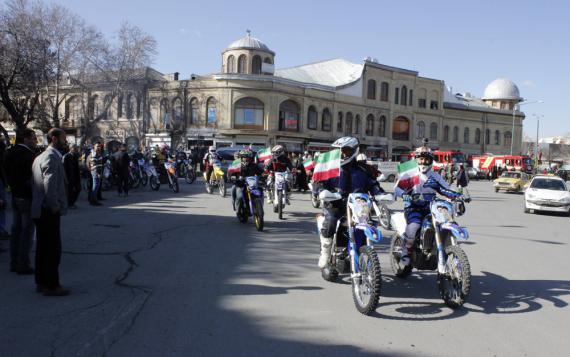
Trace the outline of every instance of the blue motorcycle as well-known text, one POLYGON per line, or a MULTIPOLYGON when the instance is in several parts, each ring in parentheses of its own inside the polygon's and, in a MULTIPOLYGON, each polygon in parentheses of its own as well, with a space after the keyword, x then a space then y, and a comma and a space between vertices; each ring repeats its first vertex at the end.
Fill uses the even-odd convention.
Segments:
POLYGON ((459 226, 455 219, 465 212, 464 199, 458 198, 450 201, 435 198, 433 194, 428 195, 414 194, 412 200, 430 201, 430 214, 424 218, 421 227, 414 240, 411 257, 411 264, 405 266, 400 263, 402 239, 406 228, 404 213, 400 212, 392 214, 392 226, 396 229, 396 234, 391 243, 390 256, 392 269, 397 277, 405 279, 411 274, 413 268, 420 270, 434 270, 438 271, 437 283, 440 294, 446 305, 452 308, 458 308, 464 304, 469 294, 471 285, 471 278, 470 265, 466 254, 461 248, 457 242, 469 239, 469 232, 463 227, 459 226), (443 259, 444 264, 438 264, 439 259, 443 259))
MULTIPOLYGON (((372 243, 378 243, 382 238, 381 231, 376 227, 371 219, 371 213, 373 209, 372 199, 368 194, 360 193, 354 193, 349 195, 346 206, 346 215, 338 221, 331 248, 331 257, 329 263, 322 271, 322 275, 325 280, 333 282, 337 280, 340 273, 350 273, 353 300, 358 311, 363 314, 368 315, 375 311, 378 305, 381 289, 381 270, 379 260, 372 243)), ((339 193, 333 193, 324 189, 319 196, 326 206, 342 199, 339 193)), ((317 218, 317 225, 320 233, 324 220, 324 216, 320 215, 317 218)))
POLYGON ((244 178, 245 185, 242 189, 237 191, 234 203, 237 217, 241 223, 247 223, 248 217, 252 216, 257 230, 262 231, 264 227, 264 222, 263 199, 264 199, 263 192, 259 184, 259 180, 257 176, 252 176, 244 178))

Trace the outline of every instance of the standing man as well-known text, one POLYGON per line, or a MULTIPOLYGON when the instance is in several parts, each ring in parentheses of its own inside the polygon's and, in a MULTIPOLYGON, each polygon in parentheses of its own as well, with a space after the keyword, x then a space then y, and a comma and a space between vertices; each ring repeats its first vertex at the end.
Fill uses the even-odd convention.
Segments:
POLYGON ((114 171, 117 178, 118 192, 119 197, 124 194, 124 198, 128 196, 129 186, 129 174, 130 158, 127 152, 127 144, 121 144, 120 149, 116 152, 113 155, 114 171))
POLYGON ((75 144, 71 146, 70 151, 63 156, 63 163, 66 175, 67 180, 68 198, 68 204, 69 208, 76 208, 75 203, 81 191, 81 175, 79 165, 79 147, 75 144))
POLYGON ((466 197, 470 197, 467 187, 469 182, 469 178, 467 173, 464 167, 463 163, 459 164, 459 169, 457 173, 457 178, 456 182, 457 186, 459 189, 458 191, 466 197))
POLYGON ((65 170, 62 161, 61 151, 65 149, 67 144, 65 132, 58 128, 51 128, 47 135, 49 145, 45 151, 34 160, 32 168, 32 196, 31 215, 35 222, 37 231, 36 266, 35 278, 38 292, 42 292, 46 296, 61 296, 68 295, 69 291, 61 286, 59 279, 59 267, 61 256, 60 216, 67 213, 67 200, 65 170))
POLYGON ((92 184, 91 189, 89 193, 89 201, 90 205, 96 206, 100 206, 102 205, 99 201, 101 193, 100 194, 101 185, 103 174, 103 166, 102 147, 100 143, 96 143, 87 159, 88 171, 89 169, 92 179, 92 184))
POLYGON ((31 217, 32 189, 32 165, 36 155, 37 139, 35 133, 32 129, 24 129, 17 133, 16 144, 7 150, 4 159, 4 167, 6 174, 7 181, 11 189, 12 195, 12 206, 13 212, 12 235, 10 242, 11 262, 9 271, 16 272, 21 275, 27 275, 34 274, 34 270, 31 266, 30 257, 35 227, 31 217))

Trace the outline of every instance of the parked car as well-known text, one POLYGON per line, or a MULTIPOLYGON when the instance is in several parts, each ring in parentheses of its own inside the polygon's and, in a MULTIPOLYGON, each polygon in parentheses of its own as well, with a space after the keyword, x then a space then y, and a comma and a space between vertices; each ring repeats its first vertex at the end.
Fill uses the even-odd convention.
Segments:
POLYGON ((494 180, 494 184, 495 192, 502 190, 509 192, 522 192, 525 185, 526 185, 530 178, 528 174, 518 171, 511 171, 505 172, 498 178, 494 180))
POLYGON ((538 175, 533 178, 525 192, 524 212, 527 213, 539 211, 559 212, 564 213, 570 216, 570 193, 564 180, 556 176, 548 176, 538 175))
POLYGON ((472 167, 467 167, 466 171, 468 176, 470 180, 475 180, 486 179, 486 173, 476 168, 472 167))

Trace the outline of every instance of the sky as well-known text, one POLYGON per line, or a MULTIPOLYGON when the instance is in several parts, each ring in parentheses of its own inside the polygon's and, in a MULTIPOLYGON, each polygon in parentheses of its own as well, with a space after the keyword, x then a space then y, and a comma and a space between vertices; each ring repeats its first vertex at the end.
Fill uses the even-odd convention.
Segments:
POLYGON ((570 133, 570 115, 567 107, 570 103, 570 1, 528 0, 427 1, 423 0, 393 1, 377 0, 363 1, 314 0, 260 1, 256 0, 226 1, 163 0, 150 2, 131 0, 47 0, 64 5, 112 38, 124 21, 139 26, 158 41, 158 55, 152 66, 163 73, 180 72, 182 80, 192 73, 207 74, 221 71, 221 51, 232 42, 244 36, 247 29, 276 53, 275 64, 278 69, 339 57, 359 64, 368 55, 383 64, 419 71, 420 76, 444 80, 456 92, 469 92, 476 96, 482 96, 486 85, 496 78, 509 78, 517 84, 522 97, 529 101, 545 101, 543 103, 523 105, 520 110, 525 111, 524 134, 536 138, 537 118, 540 118, 540 138, 570 133))

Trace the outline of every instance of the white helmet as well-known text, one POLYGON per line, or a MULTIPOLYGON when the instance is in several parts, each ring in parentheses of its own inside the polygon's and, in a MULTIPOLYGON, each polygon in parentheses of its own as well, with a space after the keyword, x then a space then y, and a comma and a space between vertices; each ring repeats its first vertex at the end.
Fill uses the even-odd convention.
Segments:
POLYGON ((414 155, 416 160, 419 158, 424 158, 424 162, 421 164, 418 163, 418 166, 421 173, 426 174, 431 170, 433 165, 434 157, 430 149, 425 147, 420 147, 415 151, 415 155, 414 155))
POLYGON ((341 167, 352 161, 359 153, 359 142, 357 138, 351 137, 341 137, 334 142, 331 146, 337 148, 341 148, 341 167))
POLYGON ((209 151, 211 153, 215 153, 216 151, 216 150, 215 146, 209 146, 208 152, 209 151))
POLYGON ((364 153, 361 153, 356 157, 356 161, 366 161, 368 160, 366 155, 364 153))

